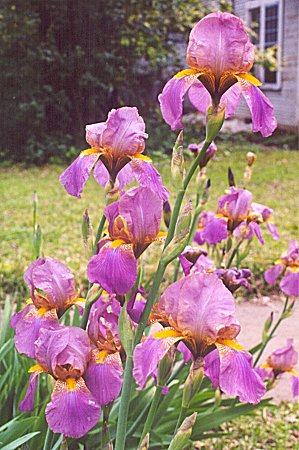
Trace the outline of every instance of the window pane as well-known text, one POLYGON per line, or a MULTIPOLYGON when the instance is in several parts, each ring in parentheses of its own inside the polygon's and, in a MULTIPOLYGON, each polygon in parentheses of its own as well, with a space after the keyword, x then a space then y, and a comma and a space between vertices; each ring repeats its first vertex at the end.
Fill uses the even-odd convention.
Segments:
MULTIPOLYGON (((278 45, 278 5, 266 6, 265 11, 265 49, 274 45, 278 45)), ((265 77, 264 81, 267 83, 275 84, 277 80, 277 71, 271 71, 266 68, 265 71, 265 77)))
POLYGON ((254 45, 259 46, 260 40, 260 7, 256 7, 258 8, 251 9, 250 12, 250 26, 253 33, 251 40, 254 45))

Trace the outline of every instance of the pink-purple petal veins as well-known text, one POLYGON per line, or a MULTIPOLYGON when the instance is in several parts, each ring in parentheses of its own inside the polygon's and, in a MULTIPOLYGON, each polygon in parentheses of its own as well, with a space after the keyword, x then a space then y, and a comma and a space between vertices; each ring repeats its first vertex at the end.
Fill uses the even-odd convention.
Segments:
POLYGON ((85 129, 86 133, 86 140, 88 144, 92 147, 97 148, 99 149, 103 147, 102 136, 104 131, 107 127, 107 126, 106 122, 102 122, 98 123, 86 125, 85 129))
POLYGON ((264 277, 267 283, 271 285, 273 285, 275 284, 277 279, 282 272, 283 270, 283 265, 281 264, 277 264, 273 266, 272 266, 268 269, 266 271, 264 275, 264 277))
POLYGON ((55 309, 50 310, 41 315, 39 313, 38 309, 32 304, 28 304, 24 309, 12 316, 10 324, 16 333, 14 339, 15 344, 17 351, 33 359, 35 358, 35 342, 39 336, 41 328, 46 328, 51 329, 59 326, 58 318, 55 309))
POLYGON ((155 192, 148 188, 140 187, 133 188, 126 192, 121 198, 119 204, 119 213, 125 220, 131 238, 133 243, 145 244, 153 241, 159 232, 162 213, 163 204, 161 199, 155 192))
POLYGON ((188 96, 191 103, 197 110, 204 114, 205 114, 207 110, 211 104, 211 97, 209 93, 203 85, 199 80, 195 80, 195 81, 191 86, 188 92, 188 96))
POLYGON ((81 194, 84 186, 88 179, 91 173, 92 169, 96 162, 99 156, 99 155, 95 153, 88 155, 79 155, 73 162, 61 175, 59 179, 60 182, 68 193, 69 194, 78 198, 81 198, 81 194))
MULTIPOLYGON (((119 183, 119 188, 121 191, 124 187, 133 182, 134 178, 132 167, 132 163, 128 163, 119 171, 117 175, 117 179, 119 183)), ((99 160, 95 167, 94 172, 94 177, 98 184, 99 184, 103 187, 105 187, 109 179, 109 175, 107 170, 103 163, 99 160)))
POLYGON ((87 366, 91 351, 89 338, 85 330, 78 327, 59 326, 58 328, 50 330, 44 328, 41 329, 39 337, 35 344, 35 358, 42 367, 47 367, 52 375, 59 377, 55 374, 60 369, 56 366, 71 365, 73 369, 74 369, 81 374, 83 374, 87 366))
POLYGON ((118 109, 114 109, 109 112, 105 127, 99 138, 98 137, 101 146, 112 149, 113 156, 134 155, 143 152, 145 145, 144 141, 148 136, 145 132, 145 124, 136 107, 123 107, 118 109))
POLYGON ((41 258, 38 258, 36 261, 32 262, 26 270, 24 274, 24 280, 28 286, 30 290, 30 294, 33 299, 34 297, 35 284, 34 284, 32 276, 33 276, 33 271, 39 266, 44 264, 45 263, 45 259, 41 258))
POLYGON ((66 381, 57 380, 52 394, 51 401, 46 408, 46 419, 51 430, 55 433, 60 433, 73 438, 79 438, 84 435, 96 425, 100 417, 100 407, 95 400, 85 385, 83 378, 81 378, 75 381, 75 389, 69 389, 66 381))
MULTIPOLYGON (((189 88, 197 81, 197 75, 185 75, 180 77, 174 77, 170 80, 166 84, 158 98, 160 105, 162 115, 167 124, 170 125, 172 130, 180 129, 183 128, 182 121, 183 107, 183 103, 184 97, 189 88)), ((203 94, 205 99, 207 99, 207 95, 203 94)))
POLYGON ((226 239, 228 238, 227 224, 226 220, 221 218, 215 218, 211 220, 210 220, 201 232, 201 238, 204 242, 208 242, 210 244, 216 244, 221 242, 226 239))
MULTIPOLYGON (((235 313, 235 303, 232 295, 215 274, 209 273, 201 273, 197 272, 184 279, 184 283, 180 280, 172 285, 177 287, 177 299, 178 305, 177 318, 177 322, 179 329, 189 332, 193 335, 198 342, 206 341, 207 338, 215 341, 218 334, 218 330, 223 327, 231 325, 235 320, 233 317, 235 313), (221 298, 221 307, 219 302, 221 298)), ((168 298, 168 287, 164 293, 164 297, 168 298)))
POLYGON ((217 349, 215 349, 206 356, 204 360, 204 374, 210 379, 212 383, 212 387, 215 389, 219 386, 220 364, 220 360, 219 353, 217 349))
POLYGON ((22 411, 33 411, 34 407, 34 399, 38 384, 38 376, 40 372, 36 371, 38 372, 35 372, 31 373, 26 394, 24 398, 21 402, 19 406, 19 410, 22 411))
POLYGON ((174 337, 156 338, 151 335, 141 343, 136 346, 134 352, 134 364, 133 375, 136 381, 139 386, 140 387, 136 389, 141 389, 145 386, 147 378, 151 375, 155 373, 159 363, 167 353, 172 346, 183 337, 174 337))
POLYGON ((69 301, 76 295, 74 280, 74 277, 69 268, 59 261, 53 258, 46 257, 43 264, 39 265, 33 269, 31 278, 34 286, 44 291, 47 295, 51 307, 64 308, 69 301))
POLYGON ((274 109, 272 104, 269 99, 265 96, 259 88, 241 79, 241 91, 249 108, 251 112, 252 118, 252 128, 254 132, 260 132, 263 137, 267 137, 271 135, 277 127, 277 123, 276 119, 274 115, 274 109))
POLYGON ((280 287, 283 292, 287 295, 292 296, 299 296, 299 270, 294 271, 291 269, 287 268, 286 272, 282 279, 280 283, 280 287))
POLYGON ((100 250, 98 254, 92 257, 88 264, 87 271, 87 276, 90 282, 100 284, 106 292, 122 295, 129 291, 134 285, 137 275, 137 264, 131 244, 123 244, 117 247, 113 247, 111 242, 103 246, 100 250))
POLYGON ((254 404, 258 403, 266 392, 266 388, 262 380, 252 366, 252 355, 245 351, 239 351, 227 346, 216 344, 219 353, 220 359, 219 386, 228 396, 238 396, 241 402, 246 402, 254 404))
POLYGON ((122 375, 123 373, 122 364, 119 353, 110 354, 105 358, 103 362, 97 363, 96 356, 97 351, 95 351, 94 356, 90 362, 84 376, 84 378, 86 385, 99 405, 105 405, 116 399, 121 391, 122 383, 122 375))
POLYGON ((220 77, 225 71, 238 71, 245 72, 249 71, 253 64, 254 60, 254 47, 250 42, 244 26, 241 20, 233 14, 217 12, 208 15, 198 22, 192 30, 190 34, 189 43, 187 50, 187 63, 192 68, 209 70, 217 76, 215 77, 220 77))
POLYGON ((165 202, 168 198, 170 194, 167 188, 163 185, 161 176, 157 169, 153 166, 151 162, 142 159, 136 158, 132 158, 132 166, 133 174, 140 186, 149 188, 153 191, 165 202))

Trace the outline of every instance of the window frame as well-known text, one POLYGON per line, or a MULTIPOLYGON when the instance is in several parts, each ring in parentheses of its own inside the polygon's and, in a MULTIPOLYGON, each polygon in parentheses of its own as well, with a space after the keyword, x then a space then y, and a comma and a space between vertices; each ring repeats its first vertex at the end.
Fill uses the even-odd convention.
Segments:
POLYGON ((250 27, 251 17, 251 10, 256 8, 260 8, 260 29, 259 44, 258 48, 263 51, 265 48, 265 23, 266 7, 273 6, 278 6, 278 19, 277 42, 277 74, 276 83, 264 83, 265 75, 265 71, 264 67, 258 66, 258 77, 263 84, 263 89, 268 90, 280 90, 282 86, 282 74, 281 70, 282 52, 282 44, 283 22, 283 0, 251 0, 246 3, 246 22, 250 27))

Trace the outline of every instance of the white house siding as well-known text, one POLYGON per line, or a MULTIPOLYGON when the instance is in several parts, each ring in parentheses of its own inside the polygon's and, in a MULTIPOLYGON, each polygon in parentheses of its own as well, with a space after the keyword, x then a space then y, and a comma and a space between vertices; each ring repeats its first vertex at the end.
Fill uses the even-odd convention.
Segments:
MULTIPOLYGON (((279 90, 264 89, 264 92, 274 105, 275 113, 279 126, 287 128, 291 128, 299 130, 299 0, 282 0, 282 15, 283 19, 282 30, 282 59, 284 67, 282 68, 281 87, 279 90)), ((252 0, 235 0, 234 5, 234 13, 246 21, 246 11, 252 0)), ((243 117, 250 117, 249 111, 245 102, 242 101, 238 109, 238 114, 243 117)))

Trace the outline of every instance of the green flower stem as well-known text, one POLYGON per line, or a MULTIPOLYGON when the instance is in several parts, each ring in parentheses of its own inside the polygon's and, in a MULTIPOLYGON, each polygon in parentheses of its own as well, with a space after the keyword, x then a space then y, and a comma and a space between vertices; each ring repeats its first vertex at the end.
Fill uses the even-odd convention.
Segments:
MULTIPOLYGON (((132 381, 133 360, 131 357, 127 359, 124 375, 123 387, 122 389, 117 427, 116 435, 115 450, 124 450, 125 444, 127 421, 132 381)), ((176 225, 183 199, 188 186, 198 166, 200 160, 211 143, 206 140, 200 152, 194 161, 186 175, 183 184, 183 188, 178 193, 174 207, 165 244, 164 249, 168 246, 174 235, 176 225)), ((162 279, 167 265, 162 263, 160 258, 159 263, 148 298, 135 335, 134 343, 134 347, 139 343, 145 329, 151 311, 157 296, 162 279)))
POLYGON ((230 268, 235 256, 237 253, 239 248, 242 243, 242 240, 240 240, 232 251, 231 255, 226 266, 226 269, 229 269, 230 268))
POLYGON ((182 405, 180 412, 176 426, 174 433, 175 434, 185 418, 186 418, 188 410, 188 408, 183 406, 182 405))
POLYGON ((152 400, 148 415, 146 421, 144 425, 143 431, 140 439, 139 446, 141 445, 142 441, 146 435, 151 429, 153 421, 154 420, 158 405, 161 395, 163 388, 163 386, 157 385, 156 388, 154 396, 152 400))
POLYGON ((133 357, 129 356, 126 361, 126 364, 124 372, 123 384, 119 409, 118 416, 117 428, 115 446, 115 450, 124 450, 125 448, 126 431, 127 425, 127 419, 129 408, 132 383, 133 379, 132 375, 133 367, 133 357))
POLYGON ((102 449, 109 448, 109 444, 111 441, 111 437, 109 428, 108 424, 110 411, 111 409, 110 405, 109 404, 103 406, 103 416, 102 435, 102 449))
POLYGON ((256 366, 260 359, 267 345, 272 338, 277 329, 280 324, 284 319, 285 318, 284 315, 287 310, 288 304, 288 297, 286 297, 286 298, 283 310, 277 322, 273 328, 271 332, 267 337, 265 341, 262 345, 258 354, 254 362, 254 366, 256 366))
POLYGON ((53 433, 50 429, 49 427, 48 427, 44 443, 43 448, 43 450, 51 450, 52 447, 51 442, 52 444, 53 433))
POLYGON ((99 241, 101 238, 103 231, 106 220, 106 218, 104 214, 103 214, 100 220, 94 244, 93 253, 94 255, 97 254, 97 245, 99 241))
POLYGON ((88 293, 85 307, 80 326, 82 329, 86 329, 86 328, 88 321, 90 311, 93 304, 98 300, 101 295, 103 291, 102 287, 96 294, 95 296, 90 299, 88 299, 88 293))

